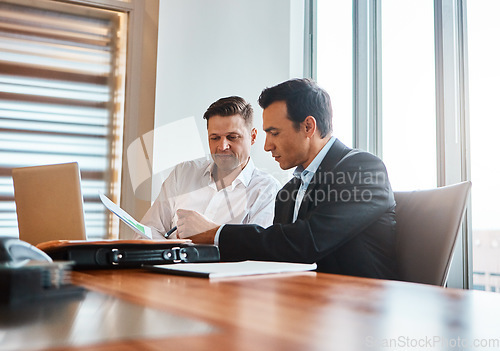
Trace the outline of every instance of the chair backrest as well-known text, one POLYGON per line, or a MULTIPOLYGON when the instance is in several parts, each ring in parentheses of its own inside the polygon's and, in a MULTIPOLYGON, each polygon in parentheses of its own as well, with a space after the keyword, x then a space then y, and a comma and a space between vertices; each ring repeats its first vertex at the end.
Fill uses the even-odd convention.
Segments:
POLYGON ((434 189, 405 192, 395 192, 396 210, 397 255, 400 279, 405 281, 444 286, 447 276, 457 236, 462 220, 469 191, 472 183, 468 181, 452 185, 446 186, 434 189))

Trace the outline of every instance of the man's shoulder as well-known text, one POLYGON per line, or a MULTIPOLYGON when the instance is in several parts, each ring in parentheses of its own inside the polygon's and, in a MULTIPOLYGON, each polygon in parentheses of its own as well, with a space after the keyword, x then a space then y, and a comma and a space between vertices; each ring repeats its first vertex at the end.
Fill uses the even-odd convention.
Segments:
POLYGON ((191 172, 200 170, 203 171, 209 167, 211 163, 211 161, 205 157, 204 157, 196 159, 182 162, 176 165, 174 168, 176 172, 191 172))
POLYGON ((363 150, 357 149, 351 149, 348 153, 343 156, 339 163, 367 163, 365 162, 372 163, 378 163, 383 164, 383 161, 377 156, 369 152, 363 150))
POLYGON ((271 186, 277 187, 277 189, 280 189, 282 185, 281 184, 276 178, 269 173, 260 169, 256 167, 255 168, 251 177, 251 182, 255 182, 257 184, 271 186))
POLYGON ((369 152, 358 149, 350 149, 344 149, 343 154, 334 154, 330 153, 321 164, 318 171, 323 172, 341 172, 364 171, 370 170, 371 171, 386 171, 385 165, 379 157, 369 152))
POLYGON ((377 184, 385 184, 388 180, 387 170, 383 161, 377 156, 369 152, 357 149, 353 149, 340 160, 332 171, 336 177, 343 176, 347 178, 358 180, 363 179, 377 179, 377 184), (385 181, 380 182, 381 178, 385 181))

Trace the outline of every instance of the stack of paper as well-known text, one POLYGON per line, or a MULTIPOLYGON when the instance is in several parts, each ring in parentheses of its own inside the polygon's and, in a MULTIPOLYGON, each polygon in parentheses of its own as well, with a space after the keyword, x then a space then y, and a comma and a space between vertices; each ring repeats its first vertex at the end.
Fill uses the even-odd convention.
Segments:
POLYGON ((193 276, 209 278, 215 278, 250 275, 289 272, 296 272, 314 270, 317 268, 316 264, 305 264, 281 262, 253 261, 245 261, 241 262, 230 262, 208 263, 194 263, 188 264, 182 263, 161 265, 145 266, 143 267, 158 272, 172 274, 193 276))

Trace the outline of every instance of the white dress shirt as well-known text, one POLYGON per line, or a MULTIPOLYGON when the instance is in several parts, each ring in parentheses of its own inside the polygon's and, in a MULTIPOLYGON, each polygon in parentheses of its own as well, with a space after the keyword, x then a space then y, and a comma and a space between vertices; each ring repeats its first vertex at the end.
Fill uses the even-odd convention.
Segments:
POLYGON ((176 226, 177 220, 176 210, 181 209, 195 210, 217 224, 257 224, 264 227, 272 225, 274 214, 274 201, 277 193, 281 186, 277 180, 268 174, 257 169, 251 159, 233 182, 224 189, 218 191, 212 173, 214 165, 213 161, 204 158, 182 163, 176 166, 162 185, 159 196, 140 222, 152 228, 153 239, 161 239, 168 230, 176 226))

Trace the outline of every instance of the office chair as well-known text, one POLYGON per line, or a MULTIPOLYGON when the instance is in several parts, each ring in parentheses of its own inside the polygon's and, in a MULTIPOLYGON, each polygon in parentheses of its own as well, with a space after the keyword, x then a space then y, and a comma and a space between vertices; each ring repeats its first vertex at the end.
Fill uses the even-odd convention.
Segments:
POLYGON ((472 182, 467 181, 458 184, 446 186, 434 189, 405 192, 395 192, 396 206, 396 221, 397 257, 400 280, 412 282, 443 286, 446 281, 456 240, 465 210, 465 206, 472 182))

